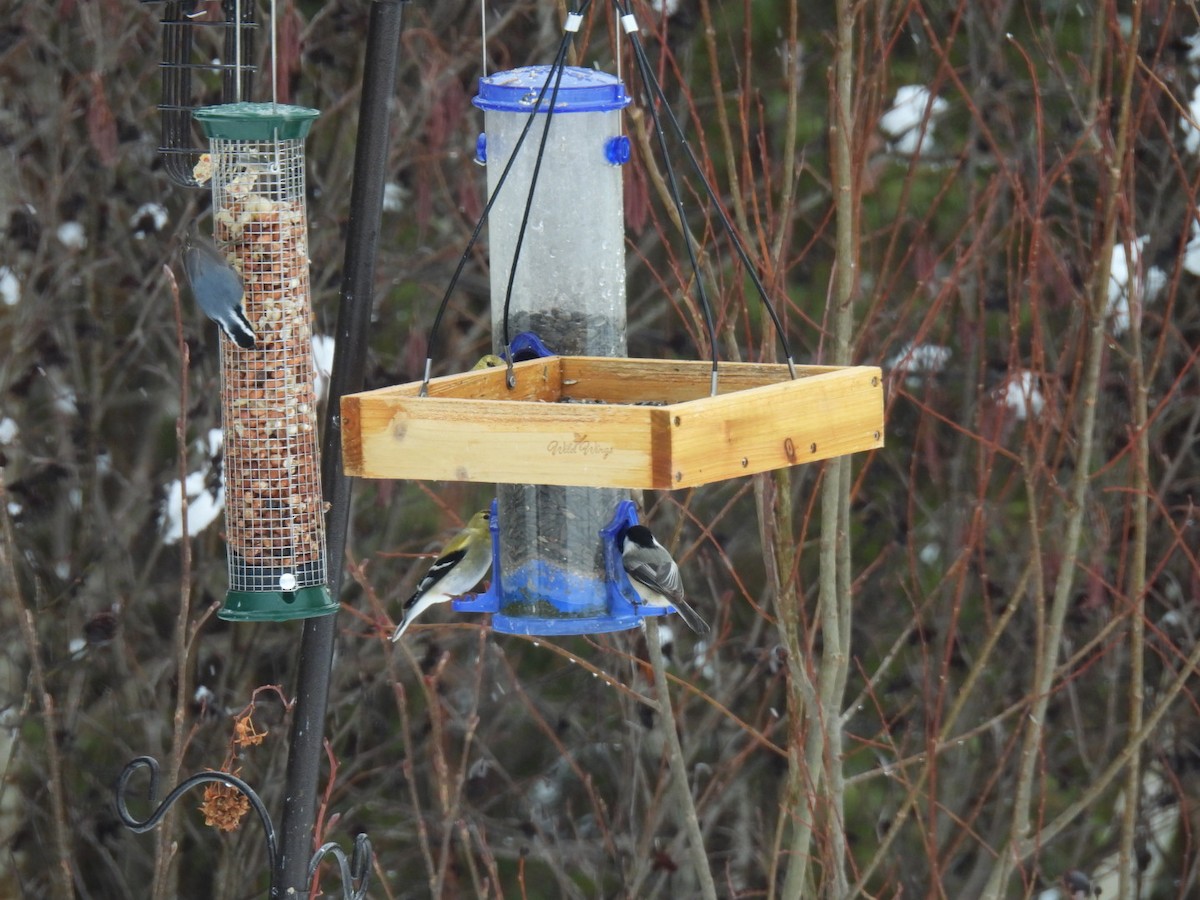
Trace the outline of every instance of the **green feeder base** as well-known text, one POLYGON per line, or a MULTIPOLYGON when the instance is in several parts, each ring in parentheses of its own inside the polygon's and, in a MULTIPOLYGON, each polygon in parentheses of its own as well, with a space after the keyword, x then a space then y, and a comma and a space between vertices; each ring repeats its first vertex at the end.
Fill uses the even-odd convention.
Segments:
POLYGON ((231 590, 227 592, 225 603, 217 614, 219 618, 229 621, 289 621, 333 614, 339 610, 339 604, 333 601, 327 587, 320 585, 292 591, 247 592, 231 590))

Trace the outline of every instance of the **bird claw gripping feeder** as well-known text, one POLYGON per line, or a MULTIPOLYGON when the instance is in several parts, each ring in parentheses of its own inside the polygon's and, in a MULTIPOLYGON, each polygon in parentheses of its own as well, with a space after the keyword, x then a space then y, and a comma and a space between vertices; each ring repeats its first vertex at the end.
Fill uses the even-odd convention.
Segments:
POLYGON ((281 621, 330 614, 338 608, 326 588, 324 511, 319 474, 309 280, 303 141, 318 113, 313 109, 269 103, 241 103, 202 108, 194 113, 211 141, 214 241, 241 276, 245 291, 243 308, 255 332, 256 346, 243 350, 222 333, 221 344, 226 526, 230 588, 219 617, 236 621, 281 621))
POLYGON ((588 633, 629 628, 659 610, 639 605, 619 564, 618 535, 637 518, 625 497, 629 489, 673 490, 883 446, 883 406, 879 368, 795 365, 755 364, 625 359, 625 299, 621 164, 628 159, 628 146, 620 131, 620 110, 629 102, 621 81, 601 72, 557 66, 519 69, 483 78, 474 104, 485 111, 485 133, 476 146, 488 169, 492 308, 497 352, 508 356, 508 368, 483 369, 342 397, 345 473, 360 477, 498 482, 492 588, 474 601, 456 601, 458 611, 492 611, 494 630, 530 634, 588 633), (535 333, 558 354, 520 361, 507 340, 509 323, 535 333), (552 117, 536 155, 516 137, 534 117, 552 117))

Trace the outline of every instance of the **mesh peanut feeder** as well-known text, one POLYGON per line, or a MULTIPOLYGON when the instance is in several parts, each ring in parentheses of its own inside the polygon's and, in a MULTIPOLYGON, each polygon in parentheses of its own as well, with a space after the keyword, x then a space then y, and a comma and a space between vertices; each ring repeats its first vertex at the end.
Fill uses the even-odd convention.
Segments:
POLYGON ((214 241, 241 275, 245 291, 243 307, 256 335, 256 347, 244 350, 221 335, 226 531, 230 588, 220 618, 239 621, 278 621, 330 614, 338 609, 327 589, 324 519, 318 455, 306 215, 303 141, 318 111, 301 107, 243 103, 199 109, 195 114, 211 141, 214 241))

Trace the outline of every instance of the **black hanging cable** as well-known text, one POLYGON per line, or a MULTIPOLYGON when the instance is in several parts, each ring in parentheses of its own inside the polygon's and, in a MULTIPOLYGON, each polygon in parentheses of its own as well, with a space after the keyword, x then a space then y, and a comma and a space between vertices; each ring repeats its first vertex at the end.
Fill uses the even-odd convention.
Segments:
MULTIPOLYGON (((699 301, 710 341, 711 372, 710 379, 710 391, 714 397, 717 393, 718 348, 713 314, 699 266, 692 237, 686 221, 683 203, 674 168, 670 158, 660 117, 652 97, 648 105, 668 180, 668 189, 678 217, 685 246, 695 282, 699 301)), ((644 52, 635 37, 635 60, 644 83, 657 85, 644 52)), ((624 28, 632 17, 627 16, 619 0, 613 0, 624 28)), ((636 22, 632 26, 636 31, 636 22)))
MULTIPOLYGON (((518 263, 530 217, 537 183, 547 144, 554 111, 565 68, 558 59, 547 77, 547 86, 553 78, 554 83, 549 105, 545 114, 545 121, 530 180, 530 184, 514 248, 504 300, 502 329, 504 345, 509 368, 508 385, 511 388, 515 386, 511 370, 513 365, 509 329, 510 306, 518 263)), ((591 1, 585 0, 584 10, 591 1)))
MULTIPOLYGON (((504 168, 476 224, 439 305, 429 336, 423 378, 419 396, 427 396, 432 366, 432 349, 451 296, 491 210, 515 163, 519 152, 532 127, 546 93, 550 88, 550 79, 555 71, 559 71, 559 80, 554 83, 554 96, 556 96, 565 58, 574 32, 569 30, 564 32, 547 81, 542 87, 504 168)), ((508 349, 508 297, 506 296, 504 316, 505 345, 508 349)), ((511 351, 507 362, 509 373, 506 379, 509 387, 513 386, 511 351)), ((591 0, 585 0, 578 13, 570 13, 568 17, 582 14, 590 6, 591 0)), ((513 271, 516 267, 514 258, 513 271)), ((511 293, 511 279, 509 289, 511 293)))
MULTIPOLYGON (((673 113, 660 83, 654 75, 638 33, 636 22, 621 0, 612 0, 623 27, 629 35, 640 74, 644 82, 662 103, 668 120, 681 144, 689 163, 701 181, 708 197, 715 207, 719 219, 745 269, 748 273, 763 304, 776 328, 785 356, 791 378, 797 378, 794 359, 783 324, 736 230, 733 226, 692 149, 678 120, 673 113)), ((649 105, 665 158, 666 153, 659 120, 652 97, 649 105)), ((672 195, 678 208, 679 198, 673 188, 672 195)), ((671 166, 667 161, 668 174, 673 177, 671 166)), ((688 230, 684 227, 685 241, 688 230)))

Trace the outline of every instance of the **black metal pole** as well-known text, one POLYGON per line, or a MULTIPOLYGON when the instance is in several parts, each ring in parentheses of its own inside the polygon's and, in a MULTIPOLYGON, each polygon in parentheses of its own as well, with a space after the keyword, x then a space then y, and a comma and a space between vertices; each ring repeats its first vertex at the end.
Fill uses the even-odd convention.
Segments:
MULTIPOLYGON (((389 105, 395 86, 404 0, 373 0, 370 11, 353 180, 335 348, 323 434, 322 476, 325 501, 330 504, 327 520, 327 568, 332 596, 339 596, 349 520, 351 480, 342 473, 340 397, 362 389, 382 205, 390 127, 389 105)), ((337 615, 304 620, 278 859, 272 877, 272 897, 308 896, 308 863, 313 855, 317 790, 323 756, 323 739, 337 615)))

